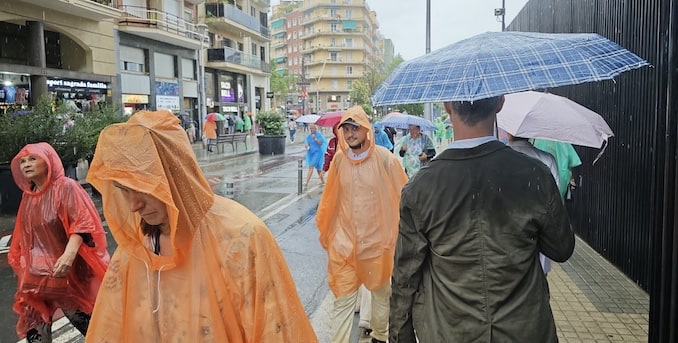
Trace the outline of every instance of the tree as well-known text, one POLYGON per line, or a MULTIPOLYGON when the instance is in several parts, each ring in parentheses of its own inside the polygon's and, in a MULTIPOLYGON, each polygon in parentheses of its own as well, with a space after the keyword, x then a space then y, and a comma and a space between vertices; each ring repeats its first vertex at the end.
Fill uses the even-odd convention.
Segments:
POLYGON ((283 99, 284 100, 289 93, 290 89, 293 89, 296 84, 296 76, 289 74, 288 70, 283 70, 275 71, 275 63, 272 59, 271 64, 271 69, 273 72, 271 73, 270 84, 271 91, 275 92, 274 93, 274 103, 277 104, 279 99, 283 99))
POLYGON ((372 93, 367 82, 362 78, 353 82, 351 92, 350 90, 349 96, 353 104, 370 104, 370 97, 372 93))

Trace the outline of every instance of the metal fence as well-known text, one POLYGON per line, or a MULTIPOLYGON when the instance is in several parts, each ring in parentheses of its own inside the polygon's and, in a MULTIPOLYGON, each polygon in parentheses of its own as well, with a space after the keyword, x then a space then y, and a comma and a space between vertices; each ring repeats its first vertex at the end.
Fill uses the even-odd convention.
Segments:
POLYGON ((574 176, 578 184, 571 202, 567 203, 576 233, 650 294, 650 342, 677 342, 678 304, 678 231, 676 227, 676 178, 676 125, 678 118, 676 104, 676 33, 678 0, 617 1, 613 0, 530 0, 509 26, 507 30, 562 33, 594 32, 606 37, 646 59, 652 66, 624 73, 614 80, 559 88, 550 91, 577 101, 602 115, 615 133, 602 157, 593 165, 598 150, 576 147, 584 165, 575 169, 574 176))

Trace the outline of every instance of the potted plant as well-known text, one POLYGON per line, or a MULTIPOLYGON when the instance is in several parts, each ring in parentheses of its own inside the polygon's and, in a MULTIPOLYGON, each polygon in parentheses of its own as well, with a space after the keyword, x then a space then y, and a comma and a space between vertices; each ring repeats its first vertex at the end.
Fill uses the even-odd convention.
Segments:
POLYGON ((45 98, 32 108, 17 112, 0 115, 0 181, 0 213, 7 214, 15 214, 21 197, 21 192, 14 183, 9 164, 12 158, 27 144, 42 142, 46 142, 53 146, 61 158, 68 176, 76 178, 75 169, 79 161, 85 159, 90 159, 94 152, 99 133, 107 125, 125 120, 118 111, 110 107, 97 108, 90 112, 82 113, 71 113, 63 106, 55 106, 53 100, 45 98))
POLYGON ((284 134, 286 119, 282 114, 274 112, 268 112, 262 111, 257 114, 255 120, 261 130, 261 134, 257 136, 259 151, 261 155, 268 155, 285 154, 285 141, 286 137, 284 134))

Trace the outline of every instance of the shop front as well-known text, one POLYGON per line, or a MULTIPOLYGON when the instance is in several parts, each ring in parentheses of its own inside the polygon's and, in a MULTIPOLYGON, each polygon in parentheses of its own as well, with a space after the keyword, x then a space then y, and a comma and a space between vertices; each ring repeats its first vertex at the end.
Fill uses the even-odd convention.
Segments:
POLYGON ((129 116, 138 111, 144 110, 148 109, 149 103, 149 95, 145 94, 123 94, 122 99, 124 111, 124 115, 129 116))
POLYGON ((93 110, 98 107, 104 106, 110 97, 112 92, 110 83, 97 81, 79 80, 56 78, 47 78, 47 88, 51 98, 64 104, 68 111, 77 112, 87 112, 93 110))
POLYGON ((30 84, 30 75, 12 73, 0 72, 0 114, 8 113, 12 113, 23 108, 24 106, 29 104, 30 84))

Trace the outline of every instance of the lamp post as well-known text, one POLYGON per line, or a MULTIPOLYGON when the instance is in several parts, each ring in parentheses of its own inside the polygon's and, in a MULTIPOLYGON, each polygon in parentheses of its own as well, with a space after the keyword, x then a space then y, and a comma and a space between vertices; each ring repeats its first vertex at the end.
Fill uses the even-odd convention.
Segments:
MULTIPOLYGON (((430 40, 431 32, 431 19, 430 21, 431 13, 431 5, 430 0, 427 0, 426 7, 426 54, 429 54, 431 51, 431 38, 430 40)), ((433 119, 432 103, 424 103, 424 118, 432 121, 433 119)))
POLYGON ((319 90, 320 89, 319 84, 320 80, 324 71, 324 69, 326 65, 326 62, 330 59, 325 59, 322 66, 321 70, 316 80, 317 84, 316 89, 316 114, 320 113, 320 109, 319 90))
POLYGON ((202 130, 203 121, 206 115, 205 80, 204 62, 203 57, 204 56, 203 45, 207 32, 208 28, 206 24, 202 23, 197 23, 196 27, 200 36, 200 48, 198 52, 198 87, 199 85, 198 94, 198 111, 200 130, 202 130))
POLYGON ((494 13, 497 19, 497 21, 501 21, 502 27, 502 31, 505 31, 505 0, 502 0, 502 7, 500 8, 495 8, 494 13))

